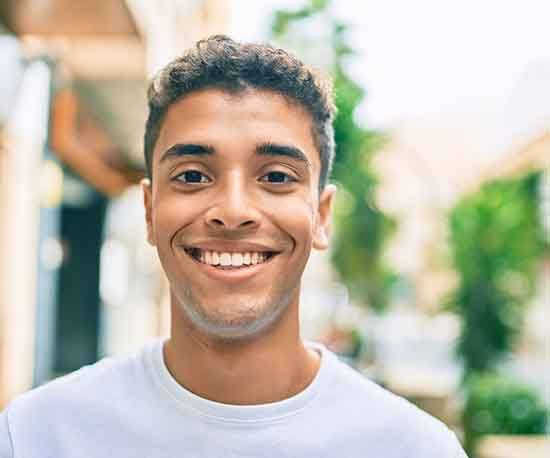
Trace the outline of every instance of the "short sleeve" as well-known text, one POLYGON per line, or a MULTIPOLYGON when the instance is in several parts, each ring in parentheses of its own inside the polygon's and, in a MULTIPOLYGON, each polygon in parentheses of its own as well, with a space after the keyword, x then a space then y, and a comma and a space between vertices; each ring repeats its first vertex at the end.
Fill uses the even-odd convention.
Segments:
POLYGON ((13 451, 11 438, 8 420, 8 413, 7 409, 0 413, 0 458, 13 458, 13 451))

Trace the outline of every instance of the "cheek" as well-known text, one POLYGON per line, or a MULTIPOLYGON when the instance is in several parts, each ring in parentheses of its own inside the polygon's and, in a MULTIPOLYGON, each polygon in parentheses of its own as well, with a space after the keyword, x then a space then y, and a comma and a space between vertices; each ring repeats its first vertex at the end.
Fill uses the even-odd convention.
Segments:
POLYGON ((280 202, 272 207, 277 210, 272 212, 271 218, 279 228, 291 236, 295 245, 301 250, 309 250, 311 247, 315 221, 315 212, 313 203, 301 197, 292 198, 286 199, 284 203, 280 202))
POLYGON ((159 196, 155 204, 155 210, 153 214, 153 224, 155 228, 157 239, 161 245, 165 245, 171 241, 178 231, 192 223, 196 218, 200 211, 189 199, 184 198, 180 195, 173 193, 167 194, 163 196, 159 196))

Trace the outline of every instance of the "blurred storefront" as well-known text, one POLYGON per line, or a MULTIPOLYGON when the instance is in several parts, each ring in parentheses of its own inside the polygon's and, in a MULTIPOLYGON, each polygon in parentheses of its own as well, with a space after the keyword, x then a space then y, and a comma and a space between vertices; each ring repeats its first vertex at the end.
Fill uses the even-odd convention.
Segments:
MULTIPOLYGON (((395 366, 402 370, 404 361, 414 361, 416 371, 424 355, 431 354, 421 348, 441 349, 445 345, 451 348, 458 334, 458 322, 449 322, 445 333, 442 326, 425 326, 443 307, 446 293, 454 287, 456 279, 448 261, 448 212, 462 196, 477 189, 482 184, 495 179, 519 177, 536 170, 544 173, 539 191, 542 225, 550 239, 550 92, 547 87, 550 76, 550 62, 539 62, 526 70, 504 106, 473 106, 469 112, 447 113, 405 120, 389 131, 390 141, 377 156, 377 168, 380 172, 381 186, 378 202, 383 209, 398 218, 399 228, 388 252, 389 261, 412 285, 405 313, 398 317, 404 319, 409 314, 419 314, 419 325, 389 326, 382 335, 388 336, 391 329, 406 329, 421 336, 417 344, 403 345, 417 354, 401 358, 395 366), (429 345, 439 331, 441 339, 437 345, 429 345)), ((548 314, 550 310, 550 259, 544 259, 540 267, 536 297, 528 307, 520 344, 515 353, 508 358, 505 369, 540 389, 546 399, 550 403, 550 374, 548 370, 548 314)), ((400 373, 388 377, 402 386, 394 390, 406 394, 419 392, 414 382, 415 377, 411 369, 407 375, 400 373)), ((429 386, 423 381, 428 370, 418 377, 421 387, 429 386)), ((384 355, 383 361, 391 361, 391 355, 384 355)), ((400 334, 398 342, 407 342, 400 334)), ((440 359, 436 367, 445 366, 440 359)))
POLYGON ((550 61, 540 61, 528 67, 511 92, 505 104, 480 103, 458 112, 444 112, 402 120, 388 131, 389 141, 375 159, 381 182, 378 203, 383 209, 397 218, 399 222, 398 232, 392 241, 388 253, 391 264, 413 284, 411 302, 421 309, 430 312, 437 311, 445 294, 454 284, 453 272, 449 269, 446 250, 447 232, 447 213, 462 196, 477 189, 482 183, 501 177, 517 176, 532 170, 548 170, 550 166, 550 93, 547 86, 550 75, 550 61))
MULTIPOLYGON (((0 253, 0 289, 1 337, 0 343, 1 367, 1 386, 4 396, 11 395, 14 386, 27 386, 32 382, 34 337, 36 333, 34 326, 37 309, 38 274, 37 270, 40 253, 38 240, 40 236, 39 224, 42 165, 47 166, 48 155, 46 145, 51 87, 51 66, 43 59, 32 59, 24 62, 19 44, 14 37, 4 36, 1 40, 13 48, 12 61, 6 68, 12 69, 9 99, 11 104, 3 108, 0 154, 0 253)), ((55 167, 52 163, 50 176, 59 178, 60 174, 55 175, 55 167)), ((6 48, 2 47, 2 55, 6 56, 6 48)), ((55 190, 52 182, 52 199, 55 190)))
MULTIPOLYGON (((550 245, 550 91, 547 84, 550 79, 550 60, 537 62, 529 67, 519 82, 502 116, 501 122, 510 127, 497 144, 503 151, 502 157, 491 167, 485 170, 483 180, 520 177, 535 171, 542 174, 538 190, 539 215, 544 238, 550 245)), ((547 251, 540 264, 535 295, 528 307, 520 343, 516 352, 507 362, 506 366, 509 371, 539 388, 546 402, 550 405, 550 386, 549 355, 550 328, 548 324, 548 317, 550 313, 550 255, 547 251)))
POLYGON ((225 30, 228 4, 222 0, 165 0, 154 2, 136 0, 80 1, 58 0, 52 1, 16 0, 1 2, 0 23, 6 27, 0 38, 0 56, 3 60, 2 89, 0 157, 0 362, 0 407, 15 395, 59 375, 93 362, 104 355, 129 352, 150 336, 167 333, 166 287, 152 249, 146 245, 141 197, 137 184, 143 175, 142 139, 146 110, 145 89, 152 73, 198 38, 225 30))

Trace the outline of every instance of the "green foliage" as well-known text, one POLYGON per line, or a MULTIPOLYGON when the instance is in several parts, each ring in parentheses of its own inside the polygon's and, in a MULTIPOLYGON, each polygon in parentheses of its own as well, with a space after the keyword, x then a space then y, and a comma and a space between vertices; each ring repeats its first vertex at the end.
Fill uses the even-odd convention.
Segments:
MULTIPOLYGON (((347 26, 329 17, 331 26, 331 40, 330 47, 332 55, 326 57, 326 61, 331 63, 330 71, 333 79, 338 113, 334 123, 336 146, 336 156, 331 180, 339 185, 337 196, 335 222, 335 236, 332 248, 332 263, 349 289, 352 298, 377 309, 383 309, 388 301, 388 294, 394 278, 382 262, 382 251, 385 242, 394 228, 394 222, 374 206, 374 194, 377 182, 371 166, 373 154, 380 147, 384 140, 381 135, 358 125, 353 115, 365 96, 365 90, 352 80, 345 70, 345 60, 354 53, 346 40, 347 26)), ((277 11, 274 16, 272 31, 274 37, 280 40, 287 38, 289 33, 300 33, 289 27, 318 14, 326 14, 330 6, 330 0, 310 0, 303 8, 292 11, 277 11)))
POLYGON ((537 202, 537 191, 540 174, 534 173, 520 179, 490 182, 484 185, 478 192, 463 199, 453 210, 450 216, 451 242, 454 265, 459 275, 459 284, 448 305, 462 317, 462 330, 457 350, 464 363, 465 375, 475 372, 482 372, 494 369, 502 356, 512 349, 517 335, 521 329, 524 308, 534 291, 538 260, 543 252, 544 243, 539 224, 537 202))
POLYGON ((468 394, 462 416, 466 448, 472 452, 478 440, 482 435, 491 434, 545 434, 548 423, 548 417, 550 413, 534 390, 530 387, 497 375, 486 375, 482 376, 473 376, 469 381, 467 387, 468 394))
POLYGON ((305 6, 299 9, 290 11, 291 10, 280 10, 275 12, 272 27, 272 34, 276 37, 281 37, 288 32, 288 26, 293 22, 309 18, 309 17, 326 9, 330 5, 330 0, 310 0, 305 6))

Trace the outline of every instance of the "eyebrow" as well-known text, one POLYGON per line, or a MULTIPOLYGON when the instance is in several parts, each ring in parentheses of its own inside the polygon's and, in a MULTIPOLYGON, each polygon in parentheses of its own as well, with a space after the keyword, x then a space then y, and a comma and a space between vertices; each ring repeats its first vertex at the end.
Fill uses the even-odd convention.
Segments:
POLYGON ((211 145, 193 144, 175 144, 165 151, 161 157, 160 162, 165 161, 169 159, 176 158, 189 155, 192 156, 213 155, 215 153, 215 149, 211 145))
MULTIPOLYGON (((305 153, 296 147, 268 142, 257 145, 255 149, 256 154, 266 156, 282 156, 297 160, 306 164, 307 167, 312 167, 305 153)), ((215 154, 215 148, 209 145, 188 143, 190 144, 178 144, 172 146, 165 151, 161 157, 160 162, 175 158, 186 156, 202 156, 215 154)))
POLYGON ((307 157, 300 149, 293 146, 277 144, 275 143, 264 143, 256 146, 256 153, 260 155, 273 156, 283 156, 291 158, 305 163, 309 167, 311 166, 310 162, 307 157))

